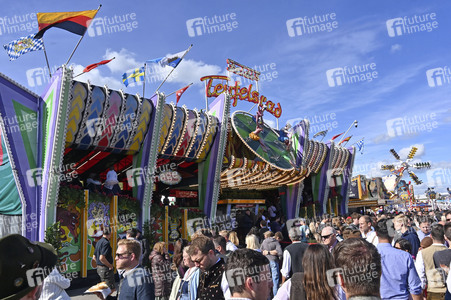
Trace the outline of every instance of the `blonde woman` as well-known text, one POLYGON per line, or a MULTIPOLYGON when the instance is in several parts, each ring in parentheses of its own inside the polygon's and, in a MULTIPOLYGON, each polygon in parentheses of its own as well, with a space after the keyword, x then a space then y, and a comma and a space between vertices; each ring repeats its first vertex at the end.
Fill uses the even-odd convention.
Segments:
POLYGON ((235 246, 239 247, 239 240, 236 232, 234 231, 230 231, 229 235, 229 239, 235 246))
POLYGON ((256 235, 251 234, 246 236, 246 248, 251 249, 256 251, 261 252, 260 245, 258 238, 256 235))
POLYGON ((171 295, 169 300, 195 300, 197 297, 197 292, 199 281, 200 270, 191 259, 188 253, 190 245, 183 248, 183 265, 188 268, 182 279, 178 275, 173 285, 171 295))

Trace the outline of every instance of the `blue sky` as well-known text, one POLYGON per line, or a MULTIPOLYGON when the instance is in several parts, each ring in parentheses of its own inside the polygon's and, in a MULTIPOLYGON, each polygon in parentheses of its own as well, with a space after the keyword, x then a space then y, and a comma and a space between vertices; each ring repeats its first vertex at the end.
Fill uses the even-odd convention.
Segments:
MULTIPOLYGON (((281 104, 283 111, 279 123, 282 128, 288 120, 292 124, 307 117, 312 123, 312 135, 321 128, 332 127, 325 140, 346 130, 354 120, 358 120, 359 128, 352 128, 348 135, 353 135, 349 145, 365 137, 364 155, 357 154, 354 173, 378 176, 389 174, 378 169, 378 164, 395 162, 388 149, 394 148, 404 159, 413 144, 419 147, 415 160, 432 162, 432 169, 414 171, 425 183, 415 188, 417 194, 422 194, 427 186, 435 186, 440 193, 451 187, 450 131, 451 127, 451 74, 445 74, 451 67, 449 34, 451 28, 450 3, 446 1, 323 1, 316 3, 312 1, 176 1, 139 1, 129 2, 111 0, 105 2, 97 15, 101 19, 93 22, 70 63, 77 75, 86 65, 116 56, 115 60, 80 77, 81 82, 89 79, 93 84, 104 85, 131 93, 142 93, 142 86, 126 87, 120 82, 123 72, 143 65, 146 60, 181 51, 194 44, 193 48, 175 71, 175 77, 163 85, 161 91, 168 94, 192 82, 195 84, 187 90, 179 102, 191 108, 205 108, 203 83, 198 79, 205 75, 225 74, 226 59, 230 58, 243 64, 261 70, 266 80, 259 82, 260 92, 270 100, 281 104), (210 30, 216 24, 230 30, 210 32, 204 27, 194 27, 193 19, 206 17, 217 23, 207 25, 210 30), (417 27, 420 32, 412 32, 417 27)), ((77 1, 9 1, 2 4, 0 38, 3 44, 37 31, 36 12, 74 11, 96 9, 99 3, 81 0, 77 1)), ((35 51, 10 62, 6 52, 0 55, 0 71, 40 95, 48 77, 32 77, 33 72, 44 72, 46 67, 43 51, 35 51)), ((44 41, 52 70, 66 61, 80 36, 55 28, 45 33, 44 41)), ((146 86, 146 97, 150 97, 168 70, 154 68, 146 86)), ((241 100, 233 110, 249 110, 253 105, 241 100)), ((275 118, 266 113, 265 120, 275 126, 275 118)), ((176 101, 174 96, 167 101, 176 101)))

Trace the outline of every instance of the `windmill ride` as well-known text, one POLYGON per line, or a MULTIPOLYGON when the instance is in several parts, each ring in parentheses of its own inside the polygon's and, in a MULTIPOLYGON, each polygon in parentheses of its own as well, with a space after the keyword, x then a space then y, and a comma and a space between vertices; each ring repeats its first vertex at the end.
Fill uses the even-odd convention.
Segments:
POLYGON ((409 188, 410 182, 408 184, 402 179, 405 173, 407 172, 412 180, 417 186, 423 183, 418 177, 410 168, 419 169, 426 169, 431 167, 430 162, 421 162, 411 163, 418 149, 417 147, 412 147, 406 159, 402 161, 398 153, 394 149, 390 149, 390 153, 393 155, 396 160, 394 163, 386 165, 381 165, 381 170, 388 170, 392 173, 390 175, 383 177, 383 181, 386 188, 390 195, 390 199, 393 199, 397 197, 401 198, 403 200, 407 200, 413 193, 413 188, 409 188))

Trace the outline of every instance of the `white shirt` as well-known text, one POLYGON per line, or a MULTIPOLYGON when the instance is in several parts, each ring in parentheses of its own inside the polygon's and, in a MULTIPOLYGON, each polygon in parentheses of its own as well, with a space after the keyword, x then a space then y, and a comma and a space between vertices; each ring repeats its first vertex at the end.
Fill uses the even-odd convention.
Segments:
MULTIPOLYGON (((422 250, 418 252, 415 263, 415 267, 419 276, 421 280, 422 289, 425 289, 427 282, 425 267, 423 258, 422 257, 422 250)), ((448 249, 442 244, 436 243, 431 244, 434 245, 443 246, 443 250, 444 250, 448 249)))
MULTIPOLYGON (((278 289, 277 293, 273 299, 271 300, 288 300, 290 299, 291 291, 291 279, 286 280, 282 286, 278 289)), ((341 286, 337 285, 336 287, 335 285, 335 293, 338 297, 338 299, 342 300, 340 299, 346 300, 346 296, 341 286)))
POLYGON ((46 277, 43 284, 42 293, 40 299, 48 300, 52 299, 59 300, 70 300, 70 298, 65 291, 70 285, 70 279, 67 278, 61 275, 57 269, 58 268, 54 268, 50 274, 46 277))
POLYGON ((118 183, 118 179, 117 174, 114 170, 109 170, 111 171, 107 172, 105 184, 105 188, 112 189, 114 185, 118 183))
POLYGON ((378 238, 375 231, 374 230, 370 230, 366 235, 362 233, 362 238, 366 239, 367 241, 375 246, 377 246, 378 242, 378 238))
POLYGON ((226 245, 226 251, 232 251, 232 252, 238 249, 237 246, 230 241, 228 241, 226 245))
MULTIPOLYGON (((283 275, 286 279, 289 275, 291 270, 291 257, 290 253, 286 250, 284 250, 283 254, 283 258, 281 270, 280 270, 282 277, 283 275)), ((293 244, 296 243, 301 243, 301 241, 294 241, 293 244)))

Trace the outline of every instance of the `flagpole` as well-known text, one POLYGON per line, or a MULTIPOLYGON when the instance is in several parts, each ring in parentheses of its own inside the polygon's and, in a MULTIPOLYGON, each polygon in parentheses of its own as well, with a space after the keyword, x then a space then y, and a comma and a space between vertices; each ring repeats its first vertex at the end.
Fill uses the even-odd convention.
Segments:
MULTIPOLYGON (((172 69, 161 84, 158 87, 155 93, 157 93, 161 87, 166 81, 175 69, 176 68, 172 68, 172 69)), ((181 60, 180 62, 182 61, 185 56, 190 50, 192 48, 193 44, 192 43, 188 49, 187 49, 183 55, 180 60, 181 60)))
MULTIPOLYGON (((177 92, 179 90, 181 89, 179 89, 175 91, 167 95, 166 94, 166 98, 177 92)), ((190 84, 185 87, 188 87, 190 86, 194 83, 190 83, 190 84)))
POLYGON ((49 63, 48 58, 45 47, 43 38, 42 40, 43 44, 43 48, 46 61, 48 69, 49 69, 49 73, 51 79, 52 76, 51 71, 49 63))
MULTIPOLYGON (((86 30, 81 37, 78 42, 71 54, 65 65, 68 65, 69 63, 69 62, 74 54, 76 50, 81 42, 83 38, 86 33, 87 30, 86 30)), ((96 15, 102 6, 101 4, 100 4, 97 10, 96 15)))
POLYGON ((146 77, 147 64, 145 61, 144 68, 144 73, 143 88, 143 96, 142 96, 144 100, 145 93, 145 89, 146 77))
POLYGON ((340 144, 342 140, 346 137, 346 135, 348 132, 352 127, 354 124, 357 128, 358 122, 356 119, 350 126, 344 134, 343 133, 341 140, 337 143, 340 144))

